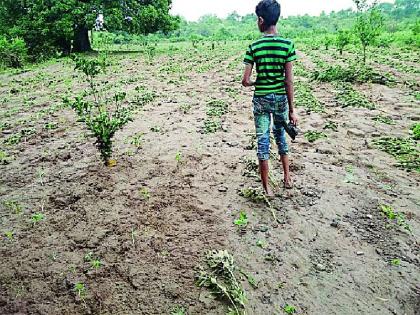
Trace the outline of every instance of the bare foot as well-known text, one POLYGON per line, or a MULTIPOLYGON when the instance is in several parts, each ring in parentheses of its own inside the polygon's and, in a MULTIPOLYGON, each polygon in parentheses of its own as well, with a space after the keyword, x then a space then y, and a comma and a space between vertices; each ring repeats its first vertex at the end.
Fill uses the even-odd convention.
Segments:
POLYGON ((265 188, 265 194, 268 199, 272 199, 276 196, 275 195, 272 189, 271 188, 267 188, 266 190, 265 188))
POLYGON ((284 181, 284 188, 287 189, 293 189, 293 186, 294 188, 293 182, 290 177, 289 178, 285 178, 284 181))

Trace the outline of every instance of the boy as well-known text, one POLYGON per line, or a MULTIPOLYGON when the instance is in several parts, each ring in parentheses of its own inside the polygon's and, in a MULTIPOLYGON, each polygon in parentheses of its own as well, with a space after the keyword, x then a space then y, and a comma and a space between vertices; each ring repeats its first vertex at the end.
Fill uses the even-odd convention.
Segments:
POLYGON ((294 112, 294 94, 292 61, 297 60, 293 42, 278 36, 276 25, 280 17, 280 4, 275 0, 264 0, 259 2, 256 8, 257 21, 259 29, 265 36, 250 45, 246 53, 244 61, 246 65, 242 82, 245 87, 255 86, 253 101, 253 111, 257 137, 259 166, 262 183, 266 194, 272 198, 273 194, 269 186, 269 169, 268 162, 270 155, 270 131, 272 116, 274 121, 273 128, 274 137, 278 146, 284 173, 284 185, 285 189, 291 189, 293 185, 289 171, 288 147, 284 127, 288 119, 296 126, 298 119, 294 112), (254 64, 256 65, 257 77, 255 82, 250 81, 254 64))

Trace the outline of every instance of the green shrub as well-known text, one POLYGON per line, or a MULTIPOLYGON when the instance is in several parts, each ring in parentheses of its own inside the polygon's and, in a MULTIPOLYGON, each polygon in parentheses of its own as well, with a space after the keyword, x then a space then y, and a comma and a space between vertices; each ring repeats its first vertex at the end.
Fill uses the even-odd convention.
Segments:
POLYGON ((22 39, 18 38, 14 38, 10 40, 3 36, 0 36, 0 65, 4 67, 21 68, 25 62, 27 58, 27 48, 25 43, 22 39))

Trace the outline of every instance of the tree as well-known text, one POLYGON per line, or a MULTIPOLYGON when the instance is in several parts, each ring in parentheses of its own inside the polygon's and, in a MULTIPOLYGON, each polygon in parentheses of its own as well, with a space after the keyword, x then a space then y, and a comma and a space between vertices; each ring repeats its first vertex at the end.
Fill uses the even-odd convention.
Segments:
POLYGON ((17 36, 23 38, 27 44, 30 52, 39 55, 57 50, 68 54, 71 49, 76 52, 87 51, 91 49, 88 32, 93 28, 98 14, 104 14, 104 26, 109 31, 123 30, 135 34, 146 34, 159 31, 168 32, 177 28, 180 18, 170 16, 169 12, 172 0, 126 0, 122 1, 84 0, 36 0, 28 1, 2 0, 2 10, 0 10, 0 30, 13 37, 17 36))
POLYGON ((339 30, 336 40, 336 44, 341 56, 343 53, 344 48, 349 44, 351 39, 351 35, 350 31, 346 30, 339 30))
POLYGON ((370 3, 366 0, 352 0, 355 2, 357 9, 357 14, 355 27, 355 31, 362 46, 363 54, 363 62, 366 63, 367 47, 373 44, 376 38, 381 34, 384 21, 383 16, 377 7, 377 0, 370 3))

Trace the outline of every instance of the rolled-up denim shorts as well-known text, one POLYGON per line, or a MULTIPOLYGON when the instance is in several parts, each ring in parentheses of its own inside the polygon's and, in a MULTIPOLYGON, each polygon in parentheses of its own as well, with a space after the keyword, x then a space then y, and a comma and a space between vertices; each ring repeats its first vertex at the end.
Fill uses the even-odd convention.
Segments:
POLYGON ((289 109, 287 97, 286 95, 271 94, 264 96, 254 96, 253 101, 253 109, 257 140, 257 148, 258 146, 257 155, 259 160, 269 160, 270 156, 270 133, 271 125, 273 125, 273 134, 278 147, 278 151, 280 155, 287 155, 289 151, 287 142, 285 129, 284 127, 288 121, 288 109, 289 109))

